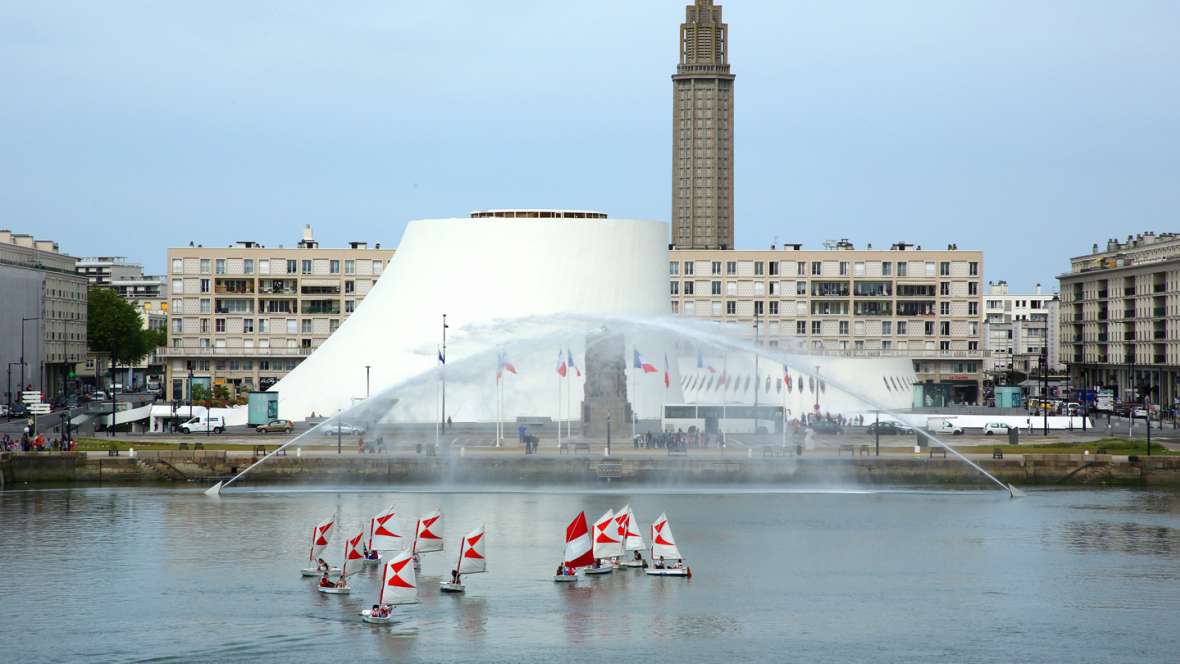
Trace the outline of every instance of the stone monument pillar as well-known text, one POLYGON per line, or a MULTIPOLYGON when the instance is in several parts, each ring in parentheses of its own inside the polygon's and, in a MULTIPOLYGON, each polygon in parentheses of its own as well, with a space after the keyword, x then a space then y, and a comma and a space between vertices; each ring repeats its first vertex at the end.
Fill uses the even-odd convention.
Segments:
POLYGON ((585 369, 586 373, 582 411, 583 436, 587 438, 605 439, 608 413, 611 419, 612 443, 617 445, 620 440, 629 445, 631 408, 628 401, 627 390, 625 343, 622 335, 603 328, 586 336, 585 369))

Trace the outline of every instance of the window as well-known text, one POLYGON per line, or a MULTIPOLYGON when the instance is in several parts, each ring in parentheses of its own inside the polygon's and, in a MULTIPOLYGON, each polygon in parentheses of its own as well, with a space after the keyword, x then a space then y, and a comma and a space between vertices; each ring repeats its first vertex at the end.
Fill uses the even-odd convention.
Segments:
POLYGON ((175 294, 183 294, 184 290, 184 283, 183 279, 172 279, 172 292, 175 294))
POLYGON ((690 261, 684 261, 684 275, 694 275, 694 263, 690 261))
POLYGON ((340 274, 340 261, 337 259, 333 259, 329 261, 329 274, 340 274))
POLYGON ((679 269, 680 263, 677 261, 669 261, 669 275, 675 276, 679 274, 679 269))
POLYGON ((718 301, 712 301, 711 304, 711 312, 713 316, 719 316, 721 313, 721 303, 718 301))
POLYGON ((904 277, 908 275, 908 264, 905 262, 898 262, 896 268, 897 266, 896 274, 900 277, 904 277))
POLYGON ((926 321, 924 324, 924 332, 925 336, 934 336, 934 322, 930 321, 926 321))
POLYGON ((226 273, 226 263, 225 259, 216 259, 215 264, 215 273, 220 275, 226 273))
POLYGON ((259 270, 259 274, 264 275, 270 275, 270 261, 267 259, 260 259, 258 266, 259 270))
POLYGON ((969 262, 969 276, 978 276, 979 272, 978 269, 979 265, 978 262, 969 262))
POLYGON ((179 274, 183 272, 183 260, 179 258, 173 258, 172 261, 172 273, 179 274))
POLYGON ((968 302, 968 314, 972 316, 978 315, 978 302, 968 302))
POLYGON ((968 350, 972 350, 973 351, 978 350, 978 342, 976 341, 969 341, 968 344, 968 350))
POLYGON ((244 274, 254 274, 254 259, 244 259, 243 268, 244 274))
POLYGON ((286 330, 288 334, 295 334, 297 331, 297 323, 296 319, 287 319, 286 324, 286 330))
POLYGON ((215 319, 215 331, 219 333, 224 333, 226 330, 226 319, 222 318, 217 318, 219 319, 215 319))
POLYGON ((754 312, 756 316, 764 315, 764 303, 761 301, 754 301, 754 312))
POLYGON ((796 321, 796 334, 800 336, 805 336, 807 331, 806 325, 806 321, 796 321))
POLYGON ((345 300, 345 310, 344 308, 345 313, 353 313, 355 310, 355 300, 345 300))
POLYGON ((306 334, 312 334, 312 320, 308 319, 303 319, 301 322, 301 333, 306 334))
POLYGON ((888 336, 892 335, 892 330, 893 322, 887 320, 882 322, 882 336, 888 336))
POLYGON ((771 301, 769 304, 769 315, 779 315, 779 301, 771 301))
POLYGON ((903 336, 907 335, 907 321, 897 321, 897 333, 899 336, 903 336))
POLYGON ((345 274, 355 274, 356 268, 356 260, 344 260, 344 266, 345 274))
POLYGON ((772 276, 777 276, 779 273, 779 261, 771 261, 769 264, 769 274, 772 276))
POLYGON ((679 282, 673 280, 670 284, 670 295, 679 295, 679 282))
POLYGON ((270 333, 270 319, 261 318, 258 320, 259 326, 259 334, 266 334, 270 333))
POLYGON ((797 265, 796 274, 798 276, 806 276, 806 262, 800 261, 795 264, 797 265))
POLYGON ((970 281, 972 282, 968 282, 968 295, 978 295, 978 282, 970 281))
POLYGON ((340 323, 339 319, 329 319, 329 333, 334 333, 339 327, 339 323, 340 323))
POLYGON ((842 261, 839 264, 839 274, 842 276, 847 276, 848 274, 849 266, 848 262, 842 261))
POLYGON ((811 335, 821 335, 821 321, 816 320, 811 322, 811 335))
POLYGON ((721 261, 715 261, 711 263, 711 274, 716 275, 721 275, 721 261))
POLYGON ((383 262, 380 260, 372 260, 371 270, 373 275, 381 275, 383 267, 383 262))
POLYGON ((309 275, 313 273, 313 261, 309 259, 305 259, 301 261, 301 272, 305 275, 309 275))
POLYGON ((842 336, 847 336, 849 332, 849 326, 848 321, 843 321, 839 321, 839 334, 842 336))
POLYGON ((807 281, 797 281, 796 284, 796 295, 807 295, 807 281))
POLYGON ((737 296, 737 282, 732 281, 728 281, 726 284, 726 294, 732 296, 737 296))
POLYGON ((201 275, 202 274, 210 274, 210 264, 211 262, 209 258, 204 258, 199 261, 201 275))
POLYGON ((211 302, 209 298, 202 298, 200 301, 200 313, 205 314, 211 313, 211 302))
POLYGON ((754 276, 760 276, 764 275, 764 261, 754 261, 754 276))
POLYGON ((204 278, 200 280, 200 293, 209 293, 210 291, 211 279, 204 278))
POLYGON ((945 281, 939 283, 939 289, 940 295, 945 296, 950 296, 950 283, 945 281))
POLYGON ((945 261, 939 263, 939 276, 950 276, 950 263, 945 261))
POLYGON ((200 333, 205 334, 209 333, 209 319, 203 317, 200 321, 200 333))
POLYGON ((818 261, 813 261, 811 264, 811 275, 818 276, 822 274, 822 263, 818 261))
POLYGON ((173 318, 172 323, 172 333, 180 333, 183 331, 182 324, 182 319, 178 318, 173 318))
POLYGON ((882 271, 882 276, 892 276, 892 263, 887 261, 882 263, 881 267, 882 271))
POLYGON ((711 295, 721 295, 721 281, 711 281, 711 295))
POLYGON ((950 314, 950 303, 945 301, 940 303, 940 315, 946 316, 950 314))
POLYGON ((289 259, 290 260, 286 260, 286 270, 287 274, 295 274, 297 271, 297 261, 289 259))
POLYGON ((735 275, 737 272, 737 263, 734 261, 727 261, 726 264, 726 273, 729 275, 735 275))
POLYGON ((344 289, 345 293, 355 293, 355 281, 351 280, 346 280, 344 283, 345 288, 344 289))
POLYGON ((854 276, 865 276, 866 272, 865 263, 860 261, 854 263, 854 276))
POLYGON ((726 315, 732 315, 736 314, 736 303, 733 301, 726 301, 725 305, 726 307, 726 315))
POLYGON ((939 325, 939 334, 943 336, 948 336, 951 334, 949 321, 942 321, 939 325))
POLYGON ((753 283, 753 295, 758 296, 764 295, 765 291, 765 282, 757 281, 753 283))
POLYGON ((243 320, 243 333, 248 334, 254 333, 254 319, 247 318, 243 320))
POLYGON ((684 284, 684 295, 694 295, 694 282, 686 281, 684 284))
POLYGON ((926 276, 935 276, 935 263, 932 261, 928 261, 924 263, 925 272, 926 276))

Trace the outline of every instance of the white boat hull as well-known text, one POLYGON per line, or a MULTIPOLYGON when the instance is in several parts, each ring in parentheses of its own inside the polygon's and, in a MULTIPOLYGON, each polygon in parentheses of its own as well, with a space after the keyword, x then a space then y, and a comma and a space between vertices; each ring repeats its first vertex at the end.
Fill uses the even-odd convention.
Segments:
POLYGON ((463 584, 447 583, 440 583, 440 591, 448 593, 465 593, 465 587, 463 584))
POLYGON ((374 559, 367 559, 369 558, 364 559, 364 564, 368 566, 372 566, 380 564, 383 560, 379 557, 374 559))
POLYGON ((644 566, 644 561, 626 560, 620 563, 620 567, 635 568, 640 568, 644 566))
POLYGON ((563 583, 577 582, 577 577, 573 575, 557 575, 553 577, 554 582, 563 583))
POLYGON ((318 587, 317 590, 322 593, 336 595, 345 595, 351 593, 351 587, 345 587, 341 588, 333 587, 318 587))
POLYGON ((363 622, 374 624, 385 624, 393 621, 393 616, 392 614, 382 617, 373 616, 370 609, 366 609, 361 612, 363 622))
MULTIPOLYGON (((303 577, 318 577, 322 576, 323 572, 322 570, 315 568, 304 568, 300 570, 303 577)), ((339 575, 341 571, 340 568, 334 567, 329 569, 329 575, 339 575)))
POLYGON ((646 575, 657 576, 686 577, 688 576, 688 568, 673 568, 657 569, 648 567, 645 571, 646 575))
POLYGON ((613 573, 613 567, 609 566, 601 566, 603 567, 596 568, 590 567, 584 568, 584 574, 589 576, 590 575, 598 575, 609 574, 613 573))

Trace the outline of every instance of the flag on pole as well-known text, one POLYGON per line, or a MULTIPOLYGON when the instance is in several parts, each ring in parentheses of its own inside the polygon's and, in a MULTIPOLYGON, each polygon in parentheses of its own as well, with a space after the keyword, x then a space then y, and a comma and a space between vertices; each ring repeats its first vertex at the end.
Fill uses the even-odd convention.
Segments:
POLYGON ((792 380, 789 371, 788 367, 785 363, 783 366, 783 381, 789 391, 791 388, 792 380))
POLYGON ((445 358, 441 350, 442 349, 437 349, 438 355, 438 361, 440 365, 445 365, 445 358))
POLYGON ((562 351, 559 350, 558 357, 558 362, 556 367, 556 371, 560 377, 565 378, 567 374, 567 367, 566 362, 562 355, 562 351))
POLYGON ((581 377, 581 373, 579 368, 576 365, 571 351, 567 348, 566 356, 568 368, 572 368, 576 373, 576 377, 581 377))
POLYGON ((670 388, 670 366, 668 362, 668 358, 665 352, 665 365, 664 380, 665 388, 668 389, 670 388))
POLYGON ((507 354, 501 350, 498 354, 497 372, 496 375, 498 380, 502 375, 503 371, 507 371, 515 375, 517 371, 513 364, 508 361, 507 354))
POLYGON ((656 367, 645 360, 637 349, 633 349, 633 368, 642 369, 644 373, 652 373, 657 371, 656 367))
POLYGON ((711 373, 716 373, 716 370, 710 365, 705 362, 702 352, 698 351, 697 360, 697 369, 707 369, 711 373))

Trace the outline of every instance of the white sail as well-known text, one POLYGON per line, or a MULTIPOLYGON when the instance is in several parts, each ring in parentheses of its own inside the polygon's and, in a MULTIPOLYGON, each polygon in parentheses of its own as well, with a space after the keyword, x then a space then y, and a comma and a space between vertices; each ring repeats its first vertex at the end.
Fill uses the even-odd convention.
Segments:
POLYGON ((415 538, 412 551, 416 553, 423 553, 444 550, 444 544, 441 536, 442 532, 443 518, 441 512, 437 510, 424 516, 417 521, 415 538))
POLYGON ((652 526, 652 560, 657 561, 662 558, 666 560, 679 560, 683 558, 676 544, 669 524, 666 515, 662 513, 652 526))
POLYGON ((485 527, 481 526, 467 534, 460 542, 460 549, 458 570, 460 574, 473 574, 487 571, 486 548, 485 527))
POLYGON ((327 547, 330 541, 335 519, 333 516, 332 518, 313 527, 310 540, 309 553, 309 562, 313 564, 317 561, 322 554, 323 550, 327 547))
POLYGON ((606 513, 593 525, 593 552, 596 559, 610 558, 622 555, 622 545, 617 526, 614 520, 614 512, 608 509, 606 513))
POLYGON ((629 505, 624 508, 626 512, 626 518, 624 524, 625 528, 625 532, 623 536, 624 548, 625 551, 639 551, 644 550, 646 546, 642 536, 638 520, 629 505))
POLYGON ((363 568, 364 560, 364 556, 362 548, 366 533, 362 530, 354 536, 345 540, 344 545, 343 561, 341 567, 341 576, 346 577, 359 571, 363 568))
POLYGON ((418 596, 416 582, 416 577, 412 563, 413 554, 409 551, 403 551, 388 562, 383 566, 377 604, 405 604, 418 602, 418 596))
POLYGON ((392 505, 384 511, 373 516, 370 520, 368 534, 368 546, 369 550, 388 551, 400 550, 404 548, 403 544, 404 538, 396 520, 397 514, 392 505))

